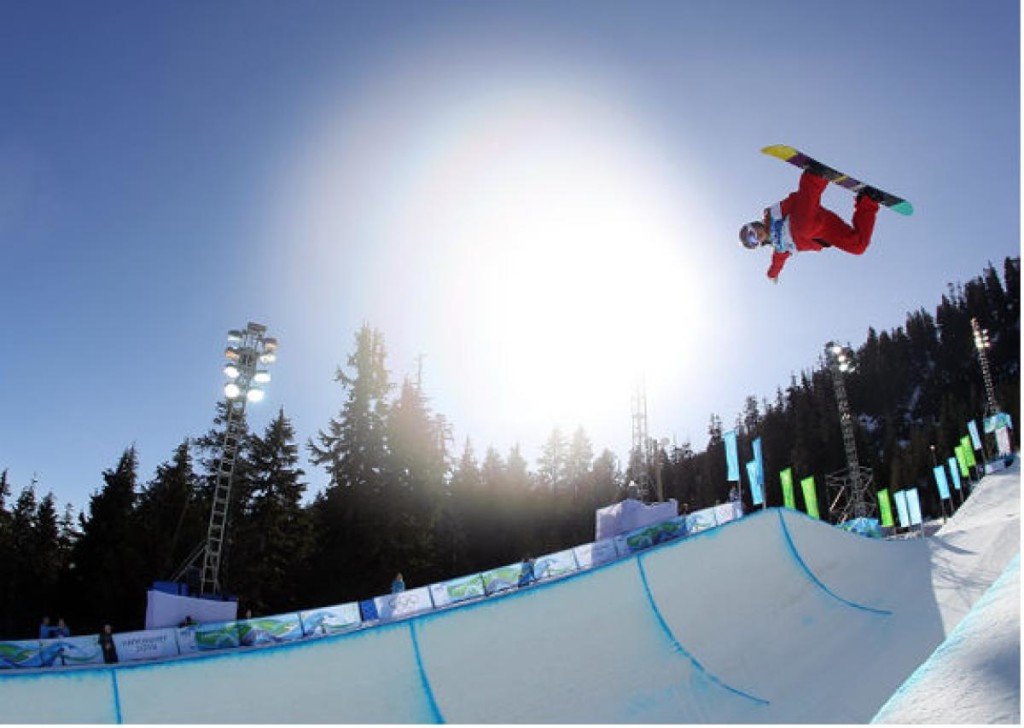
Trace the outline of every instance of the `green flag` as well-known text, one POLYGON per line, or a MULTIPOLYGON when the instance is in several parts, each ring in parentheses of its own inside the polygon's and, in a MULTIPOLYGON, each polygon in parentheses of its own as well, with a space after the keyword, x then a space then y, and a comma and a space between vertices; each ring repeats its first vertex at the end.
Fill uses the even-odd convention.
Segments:
POLYGON ((820 518, 817 501, 815 484, 813 475, 801 480, 801 487, 805 501, 806 511, 808 515, 814 518, 820 518))
POLYGON ((964 453, 966 462, 969 467, 974 467, 976 464, 976 460, 974 456, 974 453, 969 435, 961 438, 961 446, 964 453))
POLYGON ((780 477, 783 493, 783 504, 785 508, 796 509, 793 485, 792 467, 780 472, 780 477))
POLYGON ((888 489, 883 489, 877 492, 881 518, 881 526, 886 527, 894 527, 894 522, 891 507, 888 489))

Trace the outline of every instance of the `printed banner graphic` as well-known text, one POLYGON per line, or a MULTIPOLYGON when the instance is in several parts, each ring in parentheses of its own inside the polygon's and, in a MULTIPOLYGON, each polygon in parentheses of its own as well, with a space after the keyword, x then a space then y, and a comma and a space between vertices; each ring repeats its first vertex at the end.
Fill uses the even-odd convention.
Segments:
POLYGON ((304 635, 299 614, 291 614, 261 617, 238 621, 236 625, 239 641, 242 646, 250 646, 286 642, 301 639, 304 635))
POLYGON ((356 601, 344 604, 331 606, 299 613, 303 633, 308 636, 324 636, 349 630, 361 624, 359 605, 356 601))
POLYGON ((438 584, 430 585, 430 589, 432 600, 437 607, 445 606, 485 595, 485 589, 483 581, 479 573, 466 577, 462 577, 438 584))
POLYGON ((41 649, 40 640, 10 641, 0 642, 0 669, 13 668, 31 668, 51 665, 57 654, 55 650, 50 653, 48 662, 44 661, 44 657, 41 649))
POLYGON ((411 616, 431 610, 434 605, 432 601, 429 586, 382 596, 375 599, 377 612, 381 620, 388 620, 411 616))
POLYGON ((175 656, 179 654, 175 628, 164 628, 165 629, 129 632, 125 633, 114 633, 113 639, 118 658, 120 662, 157 659, 175 656))

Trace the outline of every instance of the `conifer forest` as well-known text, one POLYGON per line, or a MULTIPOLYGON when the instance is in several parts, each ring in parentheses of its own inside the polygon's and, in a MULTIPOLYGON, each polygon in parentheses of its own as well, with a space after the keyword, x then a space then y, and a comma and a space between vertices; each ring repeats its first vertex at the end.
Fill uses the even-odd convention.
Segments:
MULTIPOLYGON (((415 380, 390 381, 385 334, 365 324, 354 336, 347 360, 338 366, 334 385, 343 389, 342 408, 308 442, 296 442, 294 426, 282 407, 263 432, 248 431, 236 461, 220 579, 224 589, 239 598, 239 610, 259 615, 346 602, 384 594, 397 571, 412 588, 594 540, 594 511, 626 497, 628 482, 639 479, 637 452, 626 462, 590 439, 585 431, 538 433, 539 455, 531 467, 517 445, 508 452, 452 440, 449 420, 430 406, 430 394, 415 380), (330 478, 323 492, 310 493, 299 455, 303 450, 330 478)), ((118 632, 143 628, 147 590, 155 580, 168 580, 205 540, 226 415, 223 402, 213 412, 209 431, 183 440, 147 482, 139 481, 137 455, 131 445, 102 474, 83 474, 98 483, 81 512, 58 504, 42 483, 11 483, 5 470, 0 479, 0 638, 15 639, 34 637, 41 615, 63 616, 76 634, 97 632, 108 621, 118 632)), ((933 311, 909 311, 904 325, 889 331, 867 330, 863 342, 851 342, 858 367, 845 378, 860 464, 873 470, 876 489, 919 487, 926 518, 942 515, 932 473, 934 451, 948 455, 966 432, 966 421, 985 415, 986 390, 972 332, 972 317, 987 331, 992 345, 987 351, 995 397, 1016 426, 1020 418, 1020 258, 1009 258, 966 283, 950 284, 933 311)), ((756 436, 762 439, 768 507, 782 505, 778 473, 785 468, 820 479, 845 467, 844 445, 830 371, 823 357, 770 393, 752 393, 741 403, 723 402, 720 407, 738 413, 732 422, 710 413, 706 443, 660 446, 653 459, 664 495, 694 510, 726 501, 729 490, 723 432, 736 429, 743 454, 756 436)), ((821 517, 828 515, 825 489, 819 491, 821 517)))

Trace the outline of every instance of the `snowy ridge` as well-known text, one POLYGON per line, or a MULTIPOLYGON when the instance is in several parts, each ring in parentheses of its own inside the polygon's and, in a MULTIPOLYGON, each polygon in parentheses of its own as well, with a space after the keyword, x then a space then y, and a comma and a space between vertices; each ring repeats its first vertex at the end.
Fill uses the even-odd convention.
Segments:
MULTIPOLYGON (((849 534, 793 511, 774 509, 585 572, 495 598, 369 629, 311 641, 148 664, 0 675, 0 707, 7 722, 255 723, 278 722, 385 723, 659 723, 867 723, 963 621, 964 627, 942 652, 961 655, 981 629, 970 625, 1015 590, 998 586, 968 620, 963 620, 1019 553, 1019 465, 984 479, 961 510, 932 538, 881 542, 849 534)), ((1019 670, 1015 681, 989 680, 988 689, 1000 691, 1000 705, 1019 700, 1019 670)), ((959 687, 953 684, 942 722, 955 722, 959 687)), ((916 675, 903 692, 927 689, 928 681, 916 675)), ((1019 604, 1008 620, 1019 624, 1019 604)), ((914 722, 905 711, 897 720, 914 722)))

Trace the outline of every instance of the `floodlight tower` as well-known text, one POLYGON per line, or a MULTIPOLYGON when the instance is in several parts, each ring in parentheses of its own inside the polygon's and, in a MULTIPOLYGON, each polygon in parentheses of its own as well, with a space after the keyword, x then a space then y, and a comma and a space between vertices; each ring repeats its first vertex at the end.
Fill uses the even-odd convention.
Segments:
POLYGON ((651 462, 650 441, 648 434, 647 405, 644 377, 640 376, 636 381, 632 401, 632 445, 638 470, 637 476, 640 500, 646 500, 649 490, 649 471, 651 462))
POLYGON ((826 359, 832 376, 842 432, 847 465, 846 469, 827 476, 827 487, 839 491, 830 506, 830 511, 837 511, 836 507, 843 495, 847 496, 846 504, 839 511, 839 521, 843 522, 852 518, 868 517, 874 513, 874 500, 871 494, 872 470, 860 466, 856 449, 854 426, 844 382, 844 375, 854 370, 852 350, 830 341, 825 345, 826 359))
POLYGON ((222 592, 219 578, 221 559, 226 534, 228 510, 236 461, 245 431, 244 413, 247 402, 260 402, 264 397, 262 386, 270 381, 270 373, 264 367, 276 361, 277 339, 266 336, 266 327, 260 324, 249 322, 245 330, 232 330, 228 332, 228 345, 223 354, 227 360, 223 370, 229 381, 224 387, 227 415, 220 460, 217 465, 211 510, 206 541, 192 553, 174 577, 176 582, 202 558, 200 596, 218 595, 222 592))
POLYGON ((972 318, 971 322, 975 344, 983 376, 986 394, 985 413, 986 417, 991 417, 1000 411, 994 395, 994 388, 986 352, 991 345, 987 330, 980 327, 977 318, 972 318))

